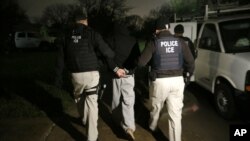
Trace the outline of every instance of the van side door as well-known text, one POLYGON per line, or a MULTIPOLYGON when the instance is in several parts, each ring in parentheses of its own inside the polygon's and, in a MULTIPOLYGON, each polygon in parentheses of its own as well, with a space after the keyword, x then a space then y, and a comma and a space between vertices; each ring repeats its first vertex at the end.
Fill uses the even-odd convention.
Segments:
POLYGON ((212 23, 205 23, 201 28, 201 32, 199 36, 198 43, 198 56, 195 62, 195 78, 196 82, 203 86, 209 90, 213 89, 212 88, 213 81, 217 73, 217 69, 218 69, 221 50, 219 43, 218 36, 218 32, 216 26, 216 24, 212 23))

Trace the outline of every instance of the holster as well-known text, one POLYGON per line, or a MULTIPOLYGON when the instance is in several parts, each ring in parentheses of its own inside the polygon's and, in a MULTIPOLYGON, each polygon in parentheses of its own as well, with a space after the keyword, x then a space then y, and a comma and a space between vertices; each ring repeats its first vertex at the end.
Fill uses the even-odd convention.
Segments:
POLYGON ((183 75, 184 81, 187 86, 190 82, 190 79, 191 77, 189 73, 188 72, 184 72, 183 75))

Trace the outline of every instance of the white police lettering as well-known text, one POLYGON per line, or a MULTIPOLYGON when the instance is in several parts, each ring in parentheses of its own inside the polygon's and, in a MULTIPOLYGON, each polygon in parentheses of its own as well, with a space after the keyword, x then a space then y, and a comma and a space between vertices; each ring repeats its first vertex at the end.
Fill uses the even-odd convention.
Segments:
POLYGON ((177 46, 178 46, 178 41, 163 41, 161 42, 160 43, 161 47, 166 47, 166 53, 174 53, 175 52, 174 47, 177 46))
POLYGON ((245 136, 243 135, 247 133, 247 130, 245 129, 236 129, 234 133, 234 136, 245 136))
POLYGON ((167 47, 174 46, 178 46, 178 42, 176 41, 162 41, 161 43, 161 47, 167 47))
POLYGON ((70 38, 72 38, 74 43, 78 43, 78 40, 81 39, 81 36, 77 36, 74 35, 70 38))

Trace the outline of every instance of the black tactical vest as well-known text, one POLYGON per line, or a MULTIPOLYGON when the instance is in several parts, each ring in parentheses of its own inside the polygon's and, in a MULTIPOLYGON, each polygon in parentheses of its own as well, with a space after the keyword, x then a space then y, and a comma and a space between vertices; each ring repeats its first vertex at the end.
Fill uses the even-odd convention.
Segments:
POLYGON ((90 34, 94 34, 94 32, 86 27, 80 26, 74 30, 73 31, 68 43, 66 46, 66 53, 65 51, 66 58, 66 62, 67 66, 71 73, 72 72, 82 72, 89 71, 98 70, 98 60, 96 54, 94 50, 94 46, 92 45, 90 37, 93 36, 90 34))
POLYGON ((156 72, 157 70, 159 71, 164 70, 162 71, 173 70, 181 70, 183 65, 182 50, 181 46, 180 48, 180 43, 179 39, 172 36, 167 36, 169 37, 163 37, 155 38, 155 47, 156 47, 155 51, 153 55, 153 59, 152 70, 153 68, 156 72))

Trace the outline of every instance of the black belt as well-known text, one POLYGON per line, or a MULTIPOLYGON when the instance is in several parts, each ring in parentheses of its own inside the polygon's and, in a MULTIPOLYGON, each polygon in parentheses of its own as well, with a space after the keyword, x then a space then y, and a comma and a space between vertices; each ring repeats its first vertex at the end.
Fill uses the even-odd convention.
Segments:
POLYGON ((162 78, 171 77, 182 76, 182 74, 156 74, 156 78, 162 78))

